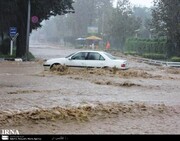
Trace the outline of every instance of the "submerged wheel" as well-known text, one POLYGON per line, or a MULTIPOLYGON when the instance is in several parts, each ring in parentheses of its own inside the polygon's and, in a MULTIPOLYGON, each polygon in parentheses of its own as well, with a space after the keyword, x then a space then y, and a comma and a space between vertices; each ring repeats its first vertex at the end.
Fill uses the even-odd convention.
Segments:
POLYGON ((108 69, 110 67, 107 66, 105 66, 101 68, 105 69, 108 69))
POLYGON ((56 63, 56 64, 51 65, 50 70, 56 69, 57 67, 61 65, 61 64, 56 63))

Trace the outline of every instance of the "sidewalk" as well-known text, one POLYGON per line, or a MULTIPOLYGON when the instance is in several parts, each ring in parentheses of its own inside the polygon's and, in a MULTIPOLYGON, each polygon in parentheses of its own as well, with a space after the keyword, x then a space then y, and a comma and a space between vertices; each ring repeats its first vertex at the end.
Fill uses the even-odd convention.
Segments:
POLYGON ((24 61, 20 58, 0 58, 0 61, 17 61, 21 62, 24 61))

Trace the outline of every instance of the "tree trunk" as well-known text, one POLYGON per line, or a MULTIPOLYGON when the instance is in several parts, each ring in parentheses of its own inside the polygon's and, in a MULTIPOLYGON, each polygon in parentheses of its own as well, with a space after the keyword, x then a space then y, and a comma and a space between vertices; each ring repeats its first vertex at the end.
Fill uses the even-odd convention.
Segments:
POLYGON ((176 56, 180 57, 180 41, 178 41, 176 47, 176 56))
POLYGON ((1 32, 1 39, 3 42, 4 38, 4 34, 2 30, 1 32))
POLYGON ((25 57, 26 53, 26 38, 27 34, 26 36, 27 28, 27 1, 18 1, 20 2, 19 4, 19 8, 21 12, 19 12, 17 16, 18 20, 18 24, 17 27, 19 35, 18 34, 17 42, 16 57, 25 58, 26 56, 25 57))
POLYGON ((19 30, 18 29, 19 35, 17 39, 17 46, 16 53, 16 57, 25 58, 26 50, 26 29, 25 29, 21 27, 22 28, 18 28, 19 30))

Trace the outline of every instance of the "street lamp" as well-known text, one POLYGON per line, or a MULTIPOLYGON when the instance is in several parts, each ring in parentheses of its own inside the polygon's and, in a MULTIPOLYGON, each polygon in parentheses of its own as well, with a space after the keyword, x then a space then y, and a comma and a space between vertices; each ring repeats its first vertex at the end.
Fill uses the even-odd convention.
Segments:
POLYGON ((28 55, 29 53, 29 42, 30 28, 30 18, 31 8, 31 4, 30 0, 28 0, 28 8, 27 21, 27 29, 26 42, 26 61, 30 60, 29 59, 28 55))

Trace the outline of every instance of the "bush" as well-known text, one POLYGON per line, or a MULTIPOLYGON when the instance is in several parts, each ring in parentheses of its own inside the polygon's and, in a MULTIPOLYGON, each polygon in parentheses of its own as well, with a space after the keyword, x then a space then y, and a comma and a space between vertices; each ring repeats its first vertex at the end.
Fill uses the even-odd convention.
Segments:
POLYGON ((0 58, 15 58, 15 54, 11 55, 7 54, 9 55, 5 55, 1 53, 0 54, 0 58))
POLYGON ((156 54, 150 53, 148 54, 143 54, 142 56, 145 58, 153 59, 158 60, 162 60, 166 59, 166 58, 164 54, 156 54))
POLYGON ((162 40, 154 39, 156 40, 144 39, 127 39, 126 43, 125 44, 125 48, 126 52, 135 52, 140 55, 148 53, 155 54, 153 53, 158 54, 165 54, 167 51, 166 45, 167 41, 166 40, 162 40))
POLYGON ((125 55, 131 55, 135 56, 138 55, 137 52, 132 52, 134 51, 130 52, 124 52, 125 55))
POLYGON ((171 60, 173 62, 180 62, 180 57, 172 57, 171 60))

